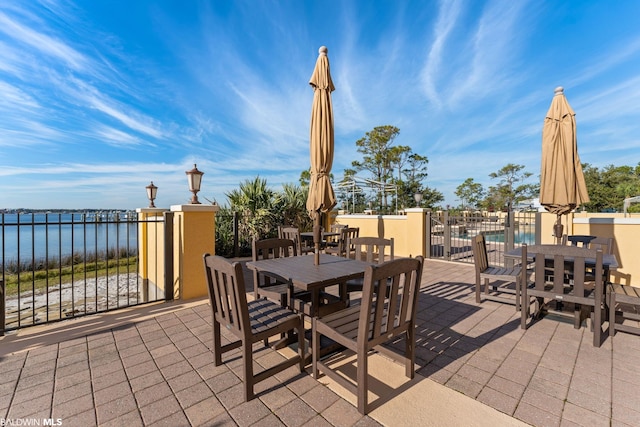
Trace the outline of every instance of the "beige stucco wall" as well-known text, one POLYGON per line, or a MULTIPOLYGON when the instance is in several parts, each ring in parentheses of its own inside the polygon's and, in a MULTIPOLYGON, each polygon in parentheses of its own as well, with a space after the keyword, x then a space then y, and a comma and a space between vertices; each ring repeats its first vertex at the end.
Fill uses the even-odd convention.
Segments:
MULTIPOLYGON (((576 234, 583 234, 614 238, 614 251, 620 267, 610 275, 613 282, 640 286, 640 262, 638 262, 638 242, 640 242, 640 214, 629 215, 625 218, 623 214, 594 214, 581 212, 562 216, 561 220, 564 227, 564 233, 569 235, 576 234)), ((407 209, 405 215, 364 215, 360 214, 335 216, 335 222, 355 227, 360 227, 360 236, 381 236, 387 238, 394 237, 395 255, 400 256, 414 256, 419 254, 426 255, 426 213, 424 209, 407 209)), ((553 228, 556 221, 556 215, 545 212, 540 214, 540 222, 537 226, 542 244, 552 244, 556 242, 553 232, 553 228)), ((503 213, 491 213, 502 220, 503 213)))
POLYGON ((202 258, 204 253, 215 254, 215 214, 220 208, 216 205, 189 205, 170 206, 174 214, 174 298, 189 299, 208 295, 207 290, 202 258))
POLYGON ((426 233, 425 235, 426 220, 425 209, 417 208, 412 209, 407 209, 405 215, 366 215, 362 214, 344 215, 336 215, 334 222, 360 228, 360 236, 369 236, 389 238, 394 238, 394 255, 399 256, 409 256, 424 255, 426 252, 426 233))
POLYGON ((144 301, 148 301, 149 296, 154 299, 159 296, 163 296, 165 283, 164 278, 165 269, 164 246, 164 213, 167 209, 153 208, 142 208, 137 210, 138 218, 141 222, 138 223, 139 238, 138 242, 139 248, 139 254, 138 273, 142 281, 142 297, 144 301))

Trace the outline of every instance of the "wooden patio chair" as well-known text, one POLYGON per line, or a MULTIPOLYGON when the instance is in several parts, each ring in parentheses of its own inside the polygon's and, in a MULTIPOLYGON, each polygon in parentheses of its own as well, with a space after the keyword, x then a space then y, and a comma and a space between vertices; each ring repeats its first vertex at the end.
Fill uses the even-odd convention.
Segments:
POLYGON ((244 386, 244 402, 254 399, 254 384, 270 378, 275 374, 297 364, 301 373, 304 369, 305 352, 304 347, 304 326, 301 316, 266 299, 261 299, 248 302, 242 268, 239 262, 231 262, 223 257, 206 254, 203 257, 210 304, 212 311, 213 345, 214 363, 216 367, 222 365, 222 354, 241 347, 242 355, 242 375, 244 386), (282 334, 295 329, 298 337, 298 354, 255 374, 253 367, 253 344, 262 341, 268 341, 269 337, 282 334), (221 325, 238 339, 226 345, 221 345, 221 325))
POLYGON ((312 370, 314 377, 318 378, 320 371, 357 396, 357 409, 362 414, 368 413, 368 353, 375 349, 394 359, 402 359, 405 365, 405 373, 408 378, 414 378, 415 346, 415 318, 423 264, 423 257, 414 258, 403 258, 368 267, 365 274, 362 303, 319 318, 313 317, 312 336, 312 370), (357 354, 355 383, 330 368, 328 362, 320 360, 320 336, 325 336, 357 354), (405 337, 405 350, 403 356, 381 345, 397 337, 405 337))
POLYGON ((613 337, 616 330, 618 330, 637 335, 640 335, 640 327, 637 325, 640 320, 640 288, 632 286, 619 284, 609 284, 607 288, 607 305, 609 308, 609 336, 613 337), (635 326, 629 323, 625 323, 626 318, 636 323, 635 326), (621 320, 619 323, 617 319, 621 320))
MULTIPOLYGON (((381 264, 388 260, 394 260, 394 238, 389 239, 374 237, 356 237, 347 241, 347 247, 354 247, 355 259, 365 261, 374 264, 381 264), (389 257, 385 260, 385 253, 389 257)), ((364 279, 356 279, 347 281, 346 286, 347 293, 357 292, 361 292, 363 288, 364 279)))
POLYGON ((308 245, 302 240, 299 228, 291 226, 278 226, 278 237, 281 239, 288 239, 293 241, 296 247, 297 255, 306 255, 314 252, 314 248, 308 245))
POLYGON ((545 300, 559 301, 574 304, 574 328, 578 329, 584 318, 590 317, 592 322, 593 335, 593 345, 599 348, 601 339, 602 317, 602 303, 604 298, 603 275, 603 255, 601 250, 590 249, 572 246, 554 245, 532 245, 527 247, 528 255, 535 255, 535 279, 531 287, 522 285, 522 300, 527 302, 529 297, 535 297, 535 310, 530 313, 530 304, 523 303, 521 313, 521 328, 525 329, 542 316, 545 300), (593 263, 595 259, 593 283, 585 280, 587 272, 585 267, 593 263), (572 280, 570 284, 566 283, 565 277, 568 266, 572 271, 572 280), (527 324, 529 316, 532 321, 527 324), (549 270, 553 272, 549 277, 549 270), (590 308, 587 313, 586 307, 590 308))
POLYGON ((521 260, 521 264, 513 267, 505 267, 490 264, 487 253, 485 237, 482 233, 473 238, 472 244, 475 268, 475 286, 476 302, 480 303, 484 300, 491 300, 515 305, 516 310, 520 310, 521 302, 521 287, 526 281, 526 271, 527 261, 526 246, 523 246, 523 252, 521 260))
POLYGON ((338 239, 337 246, 327 246, 325 249, 325 253, 342 257, 349 257, 349 255, 353 253, 353 249, 350 245, 349 247, 347 242, 359 236, 359 227, 344 227, 340 229, 340 235, 338 239))
MULTIPOLYGON (((340 235, 336 236, 332 236, 327 238, 325 244, 326 247, 337 247, 340 237, 340 235)), ((348 227, 348 225, 347 224, 343 224, 333 223, 330 227, 330 232, 333 233, 340 233, 340 231, 344 228, 348 227)))
MULTIPOLYGON (((281 281, 259 273, 254 270, 254 297, 256 300, 264 297, 278 302, 281 306, 286 307, 290 306, 289 298, 294 296, 289 294, 293 292, 293 287, 289 282, 281 281)), ((252 258, 254 262, 263 259, 270 259, 297 255, 297 247, 293 240, 277 238, 269 238, 271 239, 254 240, 252 244, 252 258)))

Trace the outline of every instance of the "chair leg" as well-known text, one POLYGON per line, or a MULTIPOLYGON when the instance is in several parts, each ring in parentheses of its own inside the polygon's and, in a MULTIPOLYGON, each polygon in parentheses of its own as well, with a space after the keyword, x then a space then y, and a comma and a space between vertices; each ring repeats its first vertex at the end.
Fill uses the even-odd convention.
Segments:
POLYGON ((607 291, 608 292, 609 316, 609 336, 612 337, 615 335, 615 309, 616 301, 615 293, 609 287, 607 291))
POLYGON ((530 303, 529 298, 527 294, 527 289, 525 285, 522 289, 521 298, 522 303, 521 306, 521 329, 527 329, 526 322, 530 312, 530 303))
POLYGON ((476 303, 481 303, 481 280, 479 276, 480 275, 476 275, 475 291, 476 297, 476 303))
POLYGON ((220 323, 213 319, 213 343, 214 365, 219 367, 222 363, 222 349, 221 340, 220 323))
POLYGON ((245 402, 251 401, 254 397, 253 356, 252 348, 252 344, 248 340, 244 340, 242 344, 243 372, 244 392, 245 402))
POLYGON ((593 321, 594 332, 593 343, 594 347, 600 347, 601 343, 602 316, 602 309, 601 304, 597 302, 594 308, 594 323, 593 321))
POLYGON ((366 415, 367 411, 368 387, 368 354, 365 348, 358 348, 357 357, 357 408, 361 415, 366 415))
POLYGON ((299 367, 300 373, 304 372, 305 360, 305 355, 306 353, 305 348, 305 344, 304 315, 300 313, 299 319, 300 317, 300 324, 297 329, 298 341, 298 354, 300 358, 299 367))
POLYGON ((320 354, 320 335, 317 331, 317 322, 316 317, 312 317, 312 342, 311 346, 312 356, 312 374, 313 378, 318 379, 319 375, 318 366, 318 362, 320 354))
POLYGON ((415 332, 414 327, 412 324, 410 328, 405 335, 406 344, 405 357, 406 357, 405 364, 405 374, 408 378, 413 379, 415 372, 414 366, 415 362, 415 332))

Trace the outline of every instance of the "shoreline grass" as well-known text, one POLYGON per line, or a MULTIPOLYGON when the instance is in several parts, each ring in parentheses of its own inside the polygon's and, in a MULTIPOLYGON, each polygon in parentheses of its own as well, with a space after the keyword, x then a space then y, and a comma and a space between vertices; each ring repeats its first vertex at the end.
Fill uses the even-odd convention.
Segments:
POLYGON ((93 279, 113 274, 120 270, 120 272, 136 272, 138 261, 137 254, 121 250, 110 250, 84 255, 78 253, 57 259, 48 260, 42 259, 26 262, 11 261, 5 265, 4 277, 5 283, 5 297, 17 295, 20 291, 33 290, 37 292, 47 288, 80 279, 93 279))

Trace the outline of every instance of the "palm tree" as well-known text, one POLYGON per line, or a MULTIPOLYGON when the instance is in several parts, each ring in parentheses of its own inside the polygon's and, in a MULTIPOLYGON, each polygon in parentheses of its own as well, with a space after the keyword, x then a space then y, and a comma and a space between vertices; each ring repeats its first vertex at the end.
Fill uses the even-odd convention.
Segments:
POLYGON ((275 195, 274 191, 268 188, 266 179, 261 179, 258 175, 252 180, 246 180, 240 184, 239 189, 231 191, 225 194, 229 200, 232 210, 241 214, 241 218, 239 226, 239 233, 244 236, 250 239, 258 239, 275 236, 277 233, 277 216, 275 206, 275 195))

